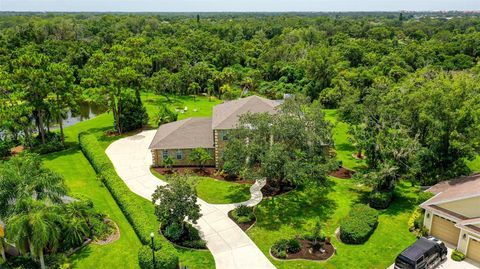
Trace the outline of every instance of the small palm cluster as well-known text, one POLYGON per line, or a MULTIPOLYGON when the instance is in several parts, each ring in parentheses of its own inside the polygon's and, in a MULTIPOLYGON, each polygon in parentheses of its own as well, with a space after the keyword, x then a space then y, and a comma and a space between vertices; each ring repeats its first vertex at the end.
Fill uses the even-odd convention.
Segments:
MULTIPOLYGON (((92 203, 84 199, 76 199, 65 196, 67 189, 61 177, 41 165, 41 159, 36 155, 24 154, 13 158, 3 164, 0 168, 0 217, 6 224, 6 237, 9 242, 13 242, 19 251, 25 255, 29 255, 40 262, 41 267, 45 269, 44 253, 64 252, 79 246, 88 238, 92 238, 105 231, 108 225, 103 222, 104 216, 94 211, 92 203)), ((6 259, 3 246, 5 238, 1 238, 2 254, 6 259)))

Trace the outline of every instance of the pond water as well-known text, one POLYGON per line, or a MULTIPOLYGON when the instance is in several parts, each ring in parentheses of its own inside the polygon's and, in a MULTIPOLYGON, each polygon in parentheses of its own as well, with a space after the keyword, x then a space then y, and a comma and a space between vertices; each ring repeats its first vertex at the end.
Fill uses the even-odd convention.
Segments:
MULTIPOLYGON (((89 103, 83 102, 85 103, 80 103, 78 107, 78 110, 72 110, 67 112, 66 114, 66 118, 62 120, 63 126, 64 128, 75 124, 92 118, 96 116, 105 112, 106 108, 102 106, 96 105, 98 104, 89 103)), ((57 123, 56 125, 51 127, 51 129, 55 129, 59 127, 57 123)))

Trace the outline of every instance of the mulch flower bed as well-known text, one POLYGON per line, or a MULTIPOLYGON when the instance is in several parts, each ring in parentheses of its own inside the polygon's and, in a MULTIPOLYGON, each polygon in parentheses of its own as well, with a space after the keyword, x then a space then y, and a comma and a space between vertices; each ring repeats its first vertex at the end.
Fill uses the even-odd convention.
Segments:
POLYGON ((217 169, 212 167, 204 167, 204 168, 189 166, 178 166, 170 168, 157 167, 153 169, 160 174, 165 175, 178 174, 182 175, 186 175, 193 174, 197 176, 214 178, 214 179, 231 182, 240 183, 244 183, 253 184, 255 181, 240 179, 242 178, 234 177, 230 176, 225 173, 219 173, 217 169))
POLYGON ((330 177, 331 176, 342 179, 350 179, 355 173, 355 171, 350 170, 344 167, 340 167, 340 168, 330 173, 330 177))
POLYGON ((335 249, 331 243, 325 242, 322 249, 324 250, 323 252, 319 250, 313 250, 313 242, 303 239, 298 239, 302 247, 300 251, 296 253, 288 253, 286 258, 282 258, 276 257, 272 255, 274 257, 281 260, 299 260, 297 259, 306 260, 323 261, 328 259, 334 255, 335 249))
POLYGON ((264 197, 271 197, 280 195, 288 192, 296 188, 292 185, 288 186, 284 186, 281 188, 274 186, 269 185, 268 182, 267 182, 265 186, 261 189, 261 191, 264 197))
POLYGON ((246 231, 252 227, 256 222, 256 217, 254 214, 254 218, 250 221, 245 223, 239 223, 233 218, 231 214, 233 210, 228 212, 228 217, 232 220, 244 231, 246 231))

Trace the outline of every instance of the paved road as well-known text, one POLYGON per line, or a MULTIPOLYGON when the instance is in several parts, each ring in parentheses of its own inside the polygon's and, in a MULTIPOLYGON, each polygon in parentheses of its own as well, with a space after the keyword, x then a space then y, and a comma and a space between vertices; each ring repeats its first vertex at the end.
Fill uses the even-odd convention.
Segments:
MULTIPOLYGON (((467 259, 461 262, 457 262, 452 260, 451 258, 451 254, 454 248, 453 246, 447 245, 448 251, 447 260, 435 268, 438 269, 478 269, 480 268, 480 264, 474 262, 467 259)), ((394 264, 391 265, 391 266, 386 269, 394 269, 394 264)))
MULTIPOLYGON (((209 249, 214 257, 217 269, 264 269, 276 268, 271 263, 254 243, 227 215, 228 211, 234 208, 235 204, 225 205, 217 205, 209 204, 199 198, 198 202, 201 207, 202 216, 199 220, 197 226, 206 242, 209 249)), ((168 184, 151 174, 150 170, 150 166, 152 162, 152 157, 148 147, 155 133, 155 130, 151 130, 129 137, 118 140, 114 142, 107 148, 106 153, 112 162, 118 174, 133 192, 151 201, 151 196, 158 185, 163 185, 168 184)), ((263 182, 258 182, 251 187, 252 198, 243 204, 253 205, 257 204, 263 199, 260 191, 263 182)))

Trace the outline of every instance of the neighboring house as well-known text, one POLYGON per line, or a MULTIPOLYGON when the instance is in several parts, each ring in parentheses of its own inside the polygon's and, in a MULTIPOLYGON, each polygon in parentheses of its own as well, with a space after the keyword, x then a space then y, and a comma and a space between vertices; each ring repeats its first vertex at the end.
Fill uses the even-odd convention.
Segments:
POLYGON ((426 190, 436 195, 424 203, 420 206, 426 210, 424 222, 425 227, 429 229, 430 234, 454 246, 460 251, 473 261, 480 262, 480 174, 459 178, 453 180, 442 182, 426 190))
POLYGON ((240 116, 247 113, 275 113, 275 108, 283 101, 277 100, 271 100, 257 96, 251 96, 231 101, 227 101, 214 107, 212 114, 212 118, 191 118, 162 125, 158 129, 149 147, 152 153, 152 162, 155 167, 162 166, 164 158, 171 157, 175 160, 174 166, 194 166, 199 165, 189 160, 189 155, 192 149, 199 148, 203 148, 212 154, 212 161, 206 165, 220 168, 222 165, 221 157, 228 139, 228 133, 237 126, 240 116))

